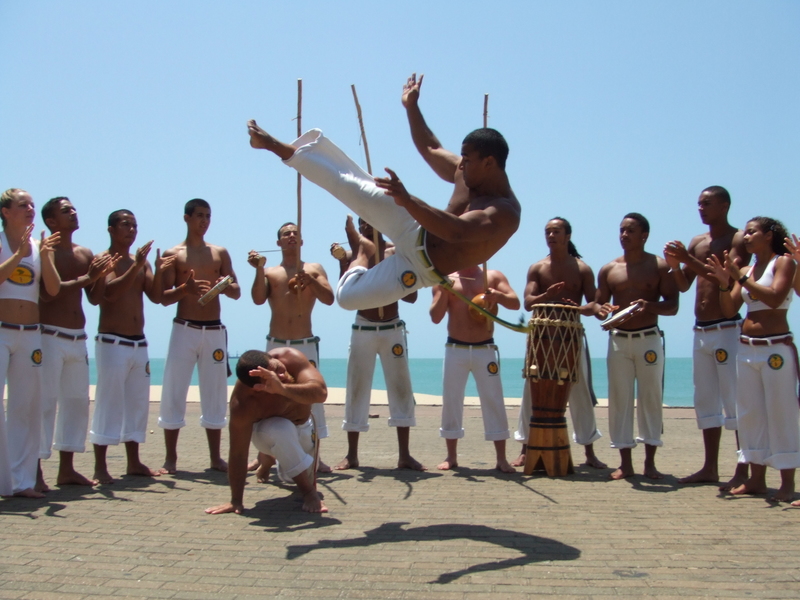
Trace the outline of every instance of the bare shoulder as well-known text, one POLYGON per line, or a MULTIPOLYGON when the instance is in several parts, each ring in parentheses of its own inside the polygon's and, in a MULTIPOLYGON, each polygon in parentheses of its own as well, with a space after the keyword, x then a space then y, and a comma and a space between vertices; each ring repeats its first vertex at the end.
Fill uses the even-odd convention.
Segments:
POLYGON ((304 263, 304 269, 306 272, 316 274, 325 277, 327 276, 324 267, 319 263, 304 263))
POLYGON ((655 261, 656 268, 660 271, 667 272, 670 270, 669 266, 664 258, 658 255, 652 255, 652 257, 655 261))
POLYGON ((588 275, 593 277, 593 271, 587 263, 581 259, 577 259, 576 258, 580 274, 588 275))
POLYGON ((710 235, 708 232, 704 232, 693 237, 690 242, 688 249, 690 253, 694 251, 697 247, 699 245, 704 242, 708 242, 710 239, 710 235))
POLYGON ((171 248, 165 250, 162 254, 163 257, 171 256, 176 255, 186 248, 184 241, 176 245, 171 248))
POLYGON ((489 282, 500 282, 507 283, 507 277, 503 273, 498 270, 492 270, 490 269, 487 274, 489 282))
POLYGON ((74 255, 91 260, 94 256, 93 252, 89 248, 75 244, 73 246, 74 255))

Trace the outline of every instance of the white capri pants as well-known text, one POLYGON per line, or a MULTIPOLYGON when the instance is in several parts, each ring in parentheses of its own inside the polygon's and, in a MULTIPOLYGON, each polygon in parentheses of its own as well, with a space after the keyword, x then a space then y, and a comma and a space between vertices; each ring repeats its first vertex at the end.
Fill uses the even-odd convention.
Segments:
POLYGON ((358 267, 346 272, 340 280, 336 294, 339 305, 348 310, 359 310, 388 305, 421 288, 441 283, 444 278, 436 272, 425 254, 424 239, 419 225, 404 208, 399 206, 374 183, 374 178, 368 174, 317 129, 312 129, 293 142, 296 150, 292 157, 283 162, 295 169, 310 181, 323 188, 391 240, 395 246, 395 253, 370 269, 358 267))
POLYGON ((737 430, 736 404, 737 354, 740 344, 739 340, 740 322, 724 322, 713 325, 694 328, 693 361, 694 403, 698 428, 706 429, 724 426, 728 430, 737 430))
POLYGON ((800 407, 797 394, 797 378, 794 351, 791 345, 784 343, 776 343, 772 345, 750 345, 755 339, 757 343, 786 338, 780 335, 773 338, 752 338, 742 335, 738 358, 737 408, 740 446, 739 462, 765 465, 778 469, 792 469, 800 467, 800 407))
POLYGON ((42 325, 42 404, 43 414, 40 459, 48 459, 51 455, 51 449, 67 452, 84 452, 89 420, 89 371, 86 341, 87 337, 84 330, 59 327, 51 325, 42 325))
POLYGON ((609 432, 611 439, 611 447, 621 449, 636 447, 637 442, 657 447, 663 445, 661 438, 663 423, 663 379, 664 359, 661 333, 657 326, 643 331, 631 332, 613 329, 609 333, 607 363, 609 387, 609 432), (633 439, 634 384, 636 384, 636 414, 639 436, 633 439))
MULTIPOLYGON (((300 352, 305 355, 315 368, 319 369, 318 345, 320 340, 318 337, 290 340, 284 340, 267 336, 267 352, 275 348, 290 347, 300 352)), ((316 427, 317 435, 319 439, 327 438, 329 434, 324 409, 324 404, 320 403, 316 403, 312 405, 312 413, 316 427)))
POLYGON ((0 374, 8 383, 7 402, 0 421, 0 495, 9 495, 34 487, 36 483, 37 464, 39 456, 42 412, 41 407, 41 368, 42 357, 39 325, 19 325, 0 322, 0 374))
MULTIPOLYGON (((602 436, 597 427, 591 389, 589 383, 588 360, 586 342, 584 338, 579 360, 579 368, 577 381, 571 385, 568 401, 568 405, 573 427, 573 439, 575 443, 582 445, 592 444, 602 436)), ((518 424, 518 429, 515 433, 515 440, 527 443, 530 430, 530 421, 532 414, 532 405, 530 383, 526 380, 521 403, 518 424)))
POLYGON ((281 479, 288 482, 310 467, 314 461, 313 452, 314 448, 312 423, 310 419, 302 425, 296 425, 286 418, 280 417, 271 417, 260 421, 254 424, 251 442, 259 451, 275 458, 278 462, 278 472, 281 479))
POLYGON ((198 373, 201 409, 200 423, 201 427, 215 430, 224 428, 227 422, 227 346, 226 329, 223 325, 201 326, 182 321, 174 321, 166 360, 158 424, 162 428, 171 430, 180 429, 186 425, 185 418, 187 396, 193 370, 197 364, 198 373))
POLYGON ((384 322, 373 322, 361 316, 357 316, 352 330, 348 361, 345 414, 342 429, 346 431, 365 432, 369 430, 369 407, 376 357, 380 356, 387 392, 388 403, 390 414, 388 425, 394 427, 408 427, 415 426, 415 400, 413 395, 407 353, 407 346, 404 322, 398 318, 384 322))
POLYGON ((473 345, 446 343, 443 371, 443 399, 440 437, 447 439, 459 439, 464 437, 463 420, 463 410, 466 384, 469 373, 473 374, 479 396, 484 426, 485 440, 492 441, 504 440, 510 437, 500 374, 500 362, 497 346, 493 344, 473 345))
POLYGON ((122 442, 144 443, 146 437, 149 405, 150 372, 146 340, 134 341, 108 333, 96 335, 96 349, 95 353, 98 376, 96 391, 95 406, 90 434, 91 443, 99 445, 116 445, 122 442))

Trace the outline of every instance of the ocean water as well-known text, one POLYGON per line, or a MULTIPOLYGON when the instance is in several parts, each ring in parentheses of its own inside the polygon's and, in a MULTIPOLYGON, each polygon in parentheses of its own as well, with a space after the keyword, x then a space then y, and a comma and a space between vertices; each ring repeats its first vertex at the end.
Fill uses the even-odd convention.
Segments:
MULTIPOLYGON (((693 403, 692 358, 667 358, 665 368, 664 402, 667 406, 684 407, 691 407, 693 403)), ((442 395, 442 359, 418 359, 410 358, 413 390, 418 393, 442 395)), ((522 398, 524 380, 522 376, 523 358, 503 358, 501 364, 501 376, 503 381, 504 393, 507 397, 522 398)), ((328 359, 322 358, 320 367, 328 385, 332 387, 344 388, 346 384, 346 369, 347 359, 328 359)), ((591 362, 594 387, 597 398, 608 398, 608 384, 605 358, 593 358, 591 362)), ((150 358, 151 384, 162 385, 165 359, 150 358)), ((382 371, 378 360, 373 381, 373 389, 386 389, 382 371)), ((478 395, 473 379, 469 377, 466 393, 469 397, 478 395)), ((92 384, 96 383, 96 368, 94 359, 90 359, 90 376, 92 384)), ((197 374, 195 370, 192 381, 192 385, 197 385, 197 374)), ((235 359, 231 359, 231 369, 235 366, 235 359)))

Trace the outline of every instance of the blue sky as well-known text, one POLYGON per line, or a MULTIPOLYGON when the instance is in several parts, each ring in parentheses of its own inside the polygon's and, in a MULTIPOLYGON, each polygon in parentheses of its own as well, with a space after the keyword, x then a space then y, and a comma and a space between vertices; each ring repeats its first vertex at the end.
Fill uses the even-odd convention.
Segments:
MULTIPOLYGON (((441 208, 451 189, 435 177, 414 150, 399 97, 402 84, 411 72, 426 73, 421 105, 429 123, 446 147, 457 151, 465 134, 482 123, 483 94, 489 93, 489 124, 505 134, 511 149, 507 171, 524 211, 520 230, 489 265, 504 272, 521 295, 528 266, 548 253, 543 238, 544 223, 557 213, 573 222, 573 241, 595 271, 620 254, 617 228, 624 213, 638 210, 651 220, 650 252, 659 252, 667 240, 688 240, 703 229, 694 206, 703 187, 723 184, 732 194, 731 222, 740 227, 757 213, 777 217, 800 234, 796 187, 790 183, 800 161, 799 2, 546 2, 486 3, 266 2, 27 2, 0 2, 0 72, 6 87, 0 98, 0 188, 21 187, 31 192, 38 206, 57 194, 71 197, 82 221, 74 241, 98 251, 107 247, 106 217, 112 210, 127 207, 138 215, 140 243, 155 239, 154 247, 169 248, 184 238, 182 207, 189 198, 202 197, 212 203, 213 219, 207 240, 228 247, 245 292, 239 301, 223 300, 223 321, 228 325, 231 353, 263 345, 270 314, 248 300, 254 270, 245 263, 248 249, 273 249, 277 226, 296 217, 295 172, 247 144, 245 124, 250 117, 281 138, 294 138, 297 78, 304 79, 303 128, 317 127, 364 165, 350 83, 358 87, 374 169, 395 168, 412 193, 441 208)), ((327 251, 331 241, 343 241, 344 207, 306 181, 303 188, 304 259, 322 263, 333 279, 338 267, 327 251)), ((417 305, 400 309, 408 325, 411 357, 441 357, 446 331, 428 320, 429 292, 423 290, 417 305)), ((313 318, 323 357, 346 357, 352 316, 336 306, 318 306, 313 318)), ((680 315, 662 319, 669 356, 688 356, 691 352, 693 290, 682 296, 680 315)), ((152 357, 165 356, 174 308, 150 306, 145 312, 152 357)), ((523 356, 524 338, 514 332, 497 332, 504 356, 523 356)), ((593 320, 586 323, 595 356, 605 352, 605 336, 593 320)), ((87 307, 87 330, 96 331, 97 311, 87 307)), ((800 331, 800 309, 789 311, 793 330, 800 331)))

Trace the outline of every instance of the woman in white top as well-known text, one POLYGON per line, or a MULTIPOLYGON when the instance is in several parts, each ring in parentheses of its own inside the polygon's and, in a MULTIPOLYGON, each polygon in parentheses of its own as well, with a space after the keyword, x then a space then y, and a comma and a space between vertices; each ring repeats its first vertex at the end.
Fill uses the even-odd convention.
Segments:
POLYGON ((789 502, 793 499, 795 470, 800 466, 800 409, 797 392, 797 353, 787 319, 796 267, 792 257, 784 255, 785 228, 779 221, 766 217, 757 217, 748 221, 744 231, 744 245, 755 258, 754 266, 739 268, 726 252, 722 262, 714 255, 708 261, 709 271, 720 282, 720 305, 725 316, 734 316, 743 303, 747 304, 747 314, 742 326, 741 345, 737 359, 737 413, 740 447, 739 462, 751 464, 751 477, 743 484, 733 489, 732 494, 767 494, 766 469, 768 465, 781 471, 781 487, 769 500, 789 502))

